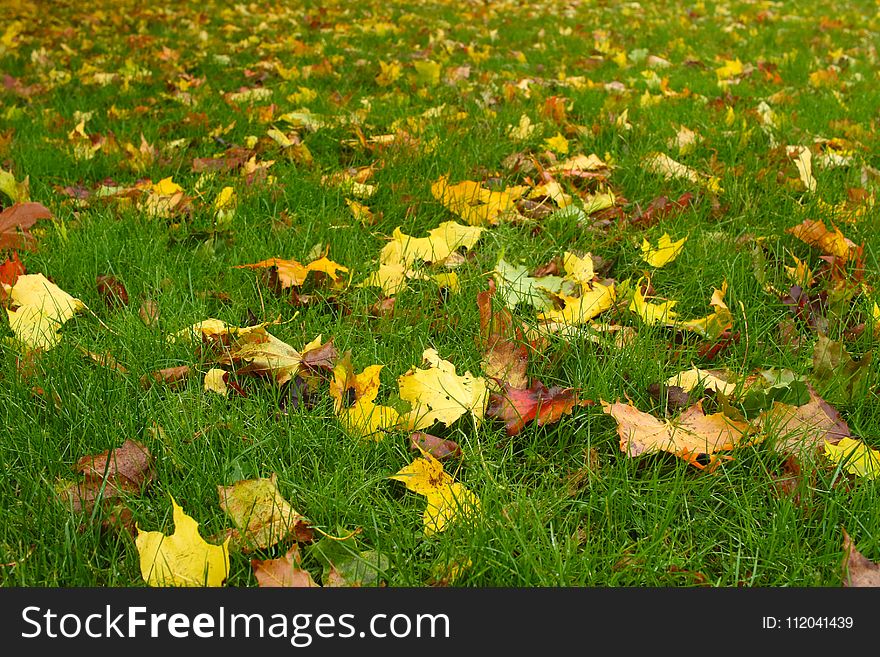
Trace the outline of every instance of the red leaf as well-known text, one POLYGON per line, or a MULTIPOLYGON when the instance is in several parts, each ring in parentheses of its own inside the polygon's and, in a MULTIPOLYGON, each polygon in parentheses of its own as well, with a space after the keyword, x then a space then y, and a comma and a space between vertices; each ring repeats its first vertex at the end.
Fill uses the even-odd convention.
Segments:
POLYGON ((480 332, 481 342, 484 350, 482 364, 485 374, 494 379, 503 381, 516 388, 520 388, 528 384, 527 373, 529 348, 524 338, 522 329, 508 308, 493 309, 492 298, 496 289, 494 280, 489 279, 489 290, 478 293, 477 300, 480 316, 480 332))
POLYGON ((0 212, 0 249, 7 248, 33 250, 36 242, 33 236, 28 231, 39 219, 49 219, 53 216, 50 210, 41 204, 33 202, 16 203, 0 212))
POLYGON ((96 279, 96 284, 97 290, 102 297, 106 305, 111 309, 121 306, 127 306, 129 301, 128 294, 124 284, 115 277, 110 275, 99 275, 96 279))
POLYGON ((13 286, 16 282, 18 277, 26 272, 24 265, 20 260, 17 252, 13 251, 11 257, 7 258, 0 266, 0 303, 5 301, 7 294, 2 286, 5 285, 13 286))
POLYGON ((589 400, 579 400, 578 391, 572 388, 552 387, 548 388, 537 380, 530 388, 513 388, 504 383, 502 394, 494 393, 490 395, 486 416, 498 418, 505 421, 507 434, 511 436, 518 434, 526 424, 534 420, 538 426, 557 422, 563 415, 570 414, 575 406, 584 406, 594 403, 589 400))
POLYGON ((445 440, 441 438, 430 434, 419 432, 411 433, 410 440, 410 445, 412 450, 424 451, 430 454, 439 461, 451 458, 459 458, 462 452, 460 446, 455 442, 451 440, 445 440))

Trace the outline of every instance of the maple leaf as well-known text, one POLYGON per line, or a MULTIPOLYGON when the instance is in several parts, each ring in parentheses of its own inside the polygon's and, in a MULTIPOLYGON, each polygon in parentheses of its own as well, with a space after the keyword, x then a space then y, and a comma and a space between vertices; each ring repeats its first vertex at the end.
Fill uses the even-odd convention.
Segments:
POLYGON ((582 257, 567 251, 563 255, 563 266, 565 273, 564 278, 573 282, 583 288, 591 285, 595 277, 594 264, 591 256, 589 253, 582 257))
POLYGON ((687 408, 675 421, 661 420, 650 414, 641 411, 631 404, 601 402, 604 412, 617 420, 621 451, 631 457, 663 451, 669 452, 703 470, 704 466, 697 460, 702 456, 709 456, 709 469, 718 464, 719 452, 732 450, 743 445, 752 428, 748 423, 730 419, 721 412, 706 416, 702 411, 702 400, 687 408))
POLYGON ((654 152, 645 157, 644 162, 645 167, 649 172, 661 175, 667 179, 684 179, 703 186, 712 193, 721 193, 723 190, 717 177, 704 175, 662 153, 654 152))
POLYGON ((787 155, 794 160, 799 174, 800 179, 808 192, 815 192, 817 187, 817 182, 812 172, 812 153, 808 147, 802 146, 787 146, 786 151, 787 155))
POLYGON ((0 168, 0 192, 6 195, 15 204, 26 204, 30 200, 29 191, 29 180, 27 176, 22 182, 16 181, 12 173, 0 168))
POLYGON ((140 566, 143 579, 148 585, 161 587, 174 586, 217 587, 223 585, 229 573, 228 537, 221 546, 208 544, 199 534, 197 521, 185 513, 171 496, 175 529, 174 534, 166 535, 158 531, 144 531, 137 527, 136 545, 140 558, 140 566))
POLYGON ((503 218, 514 217, 518 214, 516 207, 516 200, 522 197, 527 189, 525 186, 517 186, 498 191, 488 189, 473 181, 465 181, 452 185, 448 184, 448 176, 442 176, 430 186, 432 195, 451 212, 462 218, 467 224, 474 226, 497 225, 503 218))
POLYGON ((480 499, 463 485, 455 481, 452 476, 445 472, 441 463, 428 453, 423 452, 421 457, 388 478, 403 482, 410 491, 423 495, 427 498, 427 507, 423 514, 424 534, 429 536, 446 530, 451 522, 459 516, 472 517, 479 511, 480 499))
POLYGON ((126 439, 120 447, 108 450, 103 453, 82 457, 73 468, 84 476, 81 482, 60 482, 55 489, 59 498, 76 512, 90 512, 97 502, 115 500, 127 493, 139 493, 155 479, 154 459, 148 448, 137 441, 126 439))
MULTIPOLYGON (((390 559, 384 553, 374 550, 361 550, 355 535, 361 531, 359 529, 342 539, 328 536, 308 547, 308 553, 323 565, 322 581, 323 587, 361 587, 382 585, 382 580, 391 565, 390 559)), ((342 533, 341 528, 337 533, 342 533)))
POLYGON ((664 233, 658 240, 657 246, 653 246, 647 239, 643 239, 641 250, 643 260, 653 267, 662 267, 675 259, 682 249, 688 237, 673 242, 668 233, 664 233))
POLYGON ((497 379, 506 381, 512 386, 517 388, 526 386, 529 351, 522 328, 508 308, 493 309, 492 299, 496 291, 495 280, 489 279, 489 290, 477 293, 477 301, 480 317, 480 334, 483 348, 482 369, 491 382, 497 379))
POLYGON ((563 308, 556 310, 552 310, 538 314, 537 319, 542 322, 563 325, 575 325, 585 323, 613 306, 616 298, 616 292, 613 284, 607 286, 597 282, 582 292, 581 296, 575 297, 562 294, 555 295, 565 304, 563 308))
POLYGON ((428 231, 428 237, 418 238, 403 233, 400 226, 394 229, 391 241, 380 251, 380 263, 400 265, 408 268, 418 261, 438 264, 443 262, 459 249, 470 250, 475 246, 485 229, 478 226, 465 226, 453 221, 442 222, 438 227, 428 231))
POLYGON ((842 342, 830 340, 827 336, 820 334, 815 344, 812 356, 813 372, 813 380, 823 389, 823 393, 828 393, 833 401, 848 402, 862 394, 866 386, 868 369, 871 363, 872 357, 871 351, 865 354, 858 360, 854 360, 847 350, 842 342))
POLYGON ((666 382, 667 386, 681 387, 686 393, 696 389, 700 390, 709 389, 714 390, 726 396, 730 396, 735 393, 738 387, 736 381, 729 381, 729 376, 726 372, 719 370, 704 370, 694 367, 669 378, 666 382))
POLYGON ((825 455, 835 464, 839 464, 849 473, 872 480, 880 477, 880 451, 870 447, 862 441, 848 437, 843 437, 835 444, 829 441, 825 441, 824 450, 825 455))
POLYGON ((826 443, 836 444, 850 435, 850 429, 837 410, 820 397, 812 388, 808 388, 809 392, 809 402, 797 406, 777 401, 773 402, 770 408, 760 413, 756 421, 756 425, 764 435, 772 438, 772 446, 781 453, 796 456, 803 455, 818 451, 826 443))
POLYGON ((241 373, 265 373, 270 375, 279 386, 294 378, 309 356, 309 352, 318 351, 324 357, 325 346, 320 335, 304 347, 301 353, 267 331, 263 326, 251 327, 246 332, 240 329, 234 337, 232 346, 217 360, 222 364, 232 365, 245 361, 247 365, 236 370, 241 373))
POLYGON ((832 226, 830 231, 821 220, 805 219, 802 223, 786 229, 786 232, 791 234, 798 239, 830 255, 840 258, 844 261, 856 257, 859 247, 843 235, 839 228, 832 226))
POLYGON ((333 378, 330 383, 329 391, 334 400, 334 409, 344 429, 349 433, 358 437, 379 440, 383 437, 385 432, 396 428, 400 419, 400 413, 394 408, 375 404, 380 385, 380 373, 384 366, 380 364, 369 366, 358 374, 354 373, 351 363, 350 353, 346 353, 337 363, 333 371, 333 378))
POLYGON ((422 369, 414 367, 398 378, 399 394, 402 399, 411 403, 413 409, 401 418, 401 424, 412 432, 432 426, 436 422, 441 422, 446 426, 450 425, 465 413, 470 412, 476 423, 483 418, 488 400, 488 392, 485 379, 473 376, 469 371, 462 376, 458 376, 452 363, 441 358, 436 350, 430 348, 423 351, 423 359, 430 367, 422 369))
POLYGON ((0 212, 0 249, 15 249, 34 250, 36 242, 35 238, 30 234, 29 229, 40 219, 51 219, 53 216, 50 210, 41 204, 34 202, 25 202, 23 203, 16 203, 0 212))
POLYGON ((4 304, 9 294, 8 290, 13 287, 20 276, 27 272, 16 251, 11 254, 4 262, 0 263, 0 304, 4 304))
POLYGON ((862 555, 856 548, 851 538, 844 528, 843 533, 843 548, 844 552, 843 569, 844 578, 843 585, 847 587, 880 587, 880 564, 873 562, 862 555))
POLYGON ((539 277, 530 277, 525 266, 508 264, 502 257, 495 266, 493 276, 497 284, 499 297, 506 306, 513 310, 520 303, 527 304, 540 311, 553 309, 553 304, 550 294, 560 293, 563 288, 563 279, 558 276, 551 275, 539 277))
POLYGON ((340 272, 344 273, 349 271, 348 268, 330 260, 325 255, 304 265, 294 260, 285 260, 277 258, 271 258, 255 263, 238 265, 234 268, 246 268, 250 269, 273 268, 281 289, 303 286, 310 271, 325 274, 335 284, 340 283, 340 272))
POLYGON ((283 497, 277 487, 277 475, 273 473, 271 477, 239 481, 230 486, 217 486, 220 506, 232 520, 236 529, 230 532, 230 538, 245 551, 269 547, 292 536, 299 538, 311 538, 307 522, 303 516, 293 509, 283 497))
POLYGON ((421 432, 415 432, 410 435, 410 446, 411 450, 428 453, 439 461, 448 459, 461 457, 462 453, 460 446, 455 442, 451 440, 445 440, 439 437, 429 434, 421 432))
POLYGON ((277 559, 261 560, 254 559, 250 562, 259 587, 311 588, 319 586, 314 580, 309 572, 300 567, 302 558, 300 554, 298 545, 294 544, 283 557, 277 559))
POLYGON ((8 293, 12 305, 17 306, 14 310, 7 309, 8 318, 16 340, 26 348, 37 351, 50 349, 58 344, 61 338, 59 328, 77 312, 87 307, 82 301, 70 295, 39 273, 20 275, 8 293))
POLYGON ((535 381, 529 388, 517 388, 505 383, 501 393, 491 393, 485 417, 495 417, 505 422, 506 433, 510 436, 517 435, 528 423, 533 421, 539 426, 555 423, 565 414, 570 414, 575 406, 583 406, 593 403, 588 400, 580 400, 578 391, 572 388, 553 387, 549 388, 539 381, 535 381))

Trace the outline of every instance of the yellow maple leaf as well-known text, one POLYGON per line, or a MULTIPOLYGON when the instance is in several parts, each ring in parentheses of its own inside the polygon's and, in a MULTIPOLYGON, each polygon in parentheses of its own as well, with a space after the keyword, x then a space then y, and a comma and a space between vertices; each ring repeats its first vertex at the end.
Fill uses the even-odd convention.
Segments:
POLYGON ((587 286, 591 284, 595 274, 592 257, 589 253, 582 257, 570 252, 566 251, 563 256, 563 265, 565 272, 564 278, 582 286, 587 286))
POLYGON ((227 373, 225 370, 218 368, 212 368, 205 374, 203 386, 205 391, 210 392, 214 392, 223 396, 227 396, 228 392, 228 387, 225 378, 227 373))
POLYGON ((569 296, 562 293, 555 295, 565 303, 563 308, 540 313, 537 317, 538 321, 567 325, 575 325, 584 323, 613 306, 616 298, 616 293, 613 285, 606 286, 599 283, 594 283, 578 297, 569 296))
POLYGON ((392 239, 380 252, 380 264, 397 264, 408 267, 419 261, 429 262, 435 264, 441 263, 460 247, 469 250, 477 243, 485 229, 477 226, 466 226, 453 221, 446 221, 428 232, 428 237, 417 238, 403 233, 400 226, 394 229, 392 239))
POLYGON ((569 151, 569 145, 568 140, 560 133, 557 134, 544 140, 544 146, 546 149, 562 155, 567 155, 569 151))
POLYGON ((333 283, 340 283, 340 273, 349 272, 348 268, 328 259, 325 255, 304 265, 295 260, 288 260, 277 258, 270 258, 259 262, 234 266, 237 268, 258 269, 262 268, 275 267, 279 282, 282 289, 302 286, 310 272, 320 272, 326 274, 333 283))
POLYGON ((222 586, 229 572, 229 538, 221 545, 209 545, 198 533, 198 522, 186 514, 172 497, 175 532, 169 536, 157 531, 146 532, 137 527, 136 547, 140 557, 140 566, 143 579, 151 586, 176 586, 215 587, 222 586))
POLYGON ((8 318, 16 340, 27 349, 40 350, 47 350, 57 345, 61 338, 59 330, 62 325, 73 317, 75 313, 86 308, 82 301, 72 296, 47 279, 41 273, 20 275, 9 291, 11 305, 18 307, 14 310, 7 309, 8 318))
POLYGON ((409 490, 425 496, 427 500, 427 507, 423 515, 424 533, 428 536, 444 531, 457 516, 472 517, 480 510, 480 500, 476 495, 460 483, 454 481, 453 477, 444 471, 442 464, 429 453, 422 451, 422 457, 400 470, 390 478, 404 483, 409 490))
POLYGON ((500 190, 490 190, 473 181, 463 181, 450 186, 447 176, 443 176, 431 185, 431 194, 450 211, 460 217, 470 226, 482 226, 488 224, 498 224, 503 217, 517 215, 516 202, 527 190, 527 186, 516 186, 500 190))
POLYGON ((167 177, 154 184, 151 189, 153 193, 162 196, 171 196, 184 191, 182 187, 174 182, 172 177, 167 177))
POLYGON ((370 365, 357 375, 353 372, 349 352, 344 357, 338 360, 333 371, 334 376, 329 387, 329 392, 334 401, 334 410, 346 432, 361 438, 381 439, 385 432, 396 427, 399 422, 399 412, 392 407, 376 405, 374 401, 377 397, 380 385, 380 373, 384 366, 380 364, 370 365), (349 393, 353 394, 353 403, 346 407, 346 397, 349 393))
POLYGON ((842 464, 846 471, 855 475, 873 480, 880 477, 880 451, 871 448, 860 440, 844 437, 836 445, 825 441, 824 450, 826 456, 835 464, 842 464))
POLYGON ((629 306, 629 310, 637 314, 645 324, 649 325, 664 324, 669 325, 674 323, 674 319, 678 314, 671 309, 678 303, 672 299, 659 304, 649 303, 646 301, 641 291, 641 279, 635 287, 632 300, 629 306))
POLYGON ((449 426, 465 413, 470 412, 476 423, 483 418, 488 400, 488 391, 485 379, 467 372, 462 377, 456 374, 455 366, 451 362, 441 359, 437 351, 429 347, 423 353, 423 359, 430 367, 424 369, 414 367, 398 378, 399 396, 412 404, 412 410, 401 418, 401 424, 411 431, 415 431, 429 427, 437 421, 449 426))
POLYGON ((643 260, 653 267, 662 267, 674 260, 683 248, 684 244, 687 240, 687 236, 677 241, 673 242, 668 233, 664 233, 659 239, 656 246, 653 246, 647 239, 643 239, 641 250, 643 260))
POLYGON ((733 60, 725 60, 723 65, 715 69, 715 71, 719 81, 730 79, 740 75, 743 73, 744 69, 742 62, 737 58, 733 60))
POLYGON ((380 86, 390 86, 400 78, 402 68, 400 63, 395 61, 386 64, 385 62, 380 61, 379 64, 380 68, 380 72, 375 78, 376 83, 380 86))
POLYGON ((727 290, 727 282, 725 281, 720 289, 714 289, 709 305, 716 309, 714 313, 702 318, 680 322, 677 327, 684 330, 690 330, 710 339, 715 339, 726 330, 732 327, 733 321, 732 315, 724 301, 724 297, 727 290))
POLYGON ((415 61, 413 64, 415 71, 415 75, 417 82, 433 86, 439 83, 440 79, 440 75, 442 68, 441 64, 430 60, 423 60, 421 61, 415 61))
POLYGON ((263 326, 245 333, 239 332, 233 344, 220 360, 224 364, 233 364, 237 361, 248 362, 246 372, 265 372, 271 374, 277 384, 281 385, 294 378, 302 365, 303 355, 310 350, 319 348, 321 339, 320 335, 300 352, 267 331, 263 326))
POLYGON ((345 198, 345 202, 351 211, 355 219, 361 223, 367 225, 373 224, 375 220, 371 209, 367 206, 351 199, 345 198))
POLYGON ((221 507, 232 520, 236 528, 233 537, 241 541, 246 550, 257 548, 268 548, 291 535, 295 535, 298 526, 305 526, 305 518, 295 510, 283 497, 277 487, 277 477, 273 472, 272 477, 238 481, 231 486, 217 486, 221 507))

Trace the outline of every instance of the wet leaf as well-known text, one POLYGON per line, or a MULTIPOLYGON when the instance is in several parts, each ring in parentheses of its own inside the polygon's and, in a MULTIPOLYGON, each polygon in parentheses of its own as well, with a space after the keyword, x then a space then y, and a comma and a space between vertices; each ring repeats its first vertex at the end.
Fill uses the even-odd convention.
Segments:
POLYGON ((529 388, 515 388, 505 383, 500 393, 491 393, 485 417, 497 418, 505 422, 506 433, 510 436, 517 435, 528 423, 533 422, 539 426, 555 423, 560 420, 563 415, 570 414, 575 406, 584 406, 592 403, 592 401, 580 399, 578 391, 572 388, 553 387, 549 388, 539 381, 535 381, 529 388))

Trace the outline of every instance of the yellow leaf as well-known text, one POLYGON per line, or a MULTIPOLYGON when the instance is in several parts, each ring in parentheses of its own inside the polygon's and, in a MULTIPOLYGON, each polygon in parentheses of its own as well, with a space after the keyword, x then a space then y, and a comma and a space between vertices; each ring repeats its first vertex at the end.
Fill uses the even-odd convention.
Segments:
POLYGON ((555 136, 545 139, 544 144, 545 148, 559 154, 564 155, 568 154, 569 150, 569 146, 568 141, 561 133, 557 133, 555 136))
POLYGON ((715 70, 717 76, 719 81, 733 78, 742 74, 744 69, 741 61, 737 58, 733 60, 725 60, 723 65, 715 70))
POLYGON ((460 248, 470 251, 480 238, 485 229, 475 226, 465 226, 452 221, 447 221, 428 232, 428 237, 417 238, 404 234, 399 226, 395 229, 391 241, 380 251, 380 264, 395 264, 408 267, 418 261, 422 261, 439 264, 460 248))
POLYGON ((416 78, 418 82, 429 85, 434 85, 438 84, 440 80, 441 66, 439 63, 427 60, 417 61, 413 63, 416 73, 416 78))
POLYGON ((382 439, 387 431, 397 428, 400 422, 400 413, 392 407, 374 404, 373 400, 361 399, 349 408, 341 409, 338 413, 339 420, 345 431, 356 437, 378 441, 382 439))
POLYGON ((824 449, 827 457, 835 464, 842 464, 846 471, 855 475, 873 480, 880 477, 880 451, 871 448, 860 440, 844 437, 835 445, 826 441, 824 449))
MULTIPOLYGON (((282 385, 293 378, 300 369, 303 358, 302 354, 261 327, 246 333, 240 332, 236 337, 235 344, 222 356, 221 363, 232 364, 238 361, 244 361, 248 363, 247 370, 253 372, 263 372, 270 373, 278 385, 282 385)), ((308 351, 308 347, 302 352, 308 351)))
POLYGON ((381 61, 379 62, 380 72, 375 79, 376 83, 381 86, 390 86, 400 78, 401 74, 401 66, 399 62, 394 61, 387 64, 381 61))
POLYGON ((349 272, 348 268, 323 256, 303 266, 298 261, 275 258, 270 258, 259 262, 234 266, 238 268, 257 269, 262 268, 275 267, 279 282, 282 289, 293 287, 298 287, 304 284, 310 272, 320 272, 326 274, 334 284, 340 282, 340 273, 349 272))
POLYGON ((677 241, 673 242, 667 232, 665 233, 658 240, 657 246, 652 246, 648 239, 643 239, 641 249, 642 255, 642 259, 654 267, 662 267, 675 259, 682 249, 687 239, 687 236, 677 241))
POLYGON ((27 348, 38 350, 47 350, 57 345, 61 338, 57 330, 77 312, 87 307, 82 301, 70 295, 39 273, 20 275, 8 293, 12 304, 19 307, 14 310, 7 309, 8 318, 16 340, 27 348))
POLYGON ((171 196, 177 193, 184 191, 182 187, 175 183, 173 181, 172 177, 168 177, 153 185, 152 186, 152 193, 162 196, 171 196))
POLYGON ((357 286, 362 287, 380 287, 383 293, 387 296, 392 296, 407 289, 407 281, 409 270, 401 264, 380 264, 379 269, 371 274, 357 286))
POLYGON ((225 370, 218 368, 211 368, 205 375, 203 387, 206 392, 214 392, 223 396, 227 396, 228 392, 228 387, 225 380, 225 377, 227 373, 225 370))
POLYGON ((854 243, 843 235, 839 228, 832 224, 831 229, 826 228, 823 222, 818 220, 805 219, 802 223, 785 230, 807 244, 818 248, 825 253, 846 260, 855 255, 858 248, 854 243))
POLYGON ((270 547, 296 533, 297 527, 305 524, 305 518, 291 507, 278 490, 276 482, 277 478, 274 473, 269 479, 264 478, 239 481, 228 487, 217 486, 220 506, 232 520, 237 530, 235 534, 247 550, 270 547))
POLYGON ((736 392, 737 386, 735 382, 729 382, 716 376, 711 372, 694 367, 690 369, 682 372, 668 379, 666 383, 667 386, 677 386, 682 388, 686 393, 696 388, 701 389, 711 389, 728 396, 736 392))
POLYGON ((215 587, 222 586, 228 575, 229 563, 228 539, 221 545, 210 545, 199 535, 197 522, 185 513, 172 497, 175 532, 169 536, 157 531, 146 532, 137 527, 136 547, 140 557, 140 566, 143 579, 151 586, 178 586, 215 587))
POLYGON ((463 485, 455 481, 449 474, 444 471, 441 463, 429 453, 422 451, 423 456, 400 470, 390 478, 404 483, 409 490, 425 496, 427 500, 427 507, 423 515, 424 533, 428 536, 444 531, 457 516, 470 517, 476 515, 480 506, 479 498, 463 485))
POLYGON ((563 258, 563 266, 566 273, 564 278, 582 286, 589 286, 595 276, 593 261, 590 254, 582 258, 571 252, 565 252, 563 258))
POLYGON ((720 289, 714 289, 709 305, 715 308, 715 312, 703 318, 685 321, 677 324, 677 328, 693 331, 709 339, 714 339, 733 326, 733 317, 723 299, 727 289, 727 282, 725 281, 720 289))
POLYGON ((469 411, 477 422, 483 418, 488 400, 488 392, 485 379, 467 372, 462 376, 458 376, 453 363, 441 359, 435 349, 425 349, 422 359, 430 365, 427 369, 413 368, 398 378, 399 394, 402 399, 411 403, 412 410, 400 420, 411 432, 432 426, 436 421, 448 426, 469 411))
POLYGON ((351 199, 346 198, 345 202, 351 211, 355 219, 361 223, 367 225, 373 224, 375 221, 371 209, 367 206, 351 199))
POLYGON ((17 182, 12 174, 1 168, 0 169, 0 191, 11 199, 13 203, 20 202, 26 202, 30 200, 29 191, 29 185, 27 176, 21 183, 17 182))
POLYGON ((606 286, 595 282, 591 287, 585 289, 580 297, 574 297, 563 294, 556 294, 566 305, 561 309, 540 313, 537 317, 538 321, 568 325, 575 325, 584 323, 613 306, 616 298, 616 293, 613 285, 606 286))
POLYGON ((329 385, 329 393, 334 400, 334 411, 338 414, 345 406, 344 396, 351 390, 354 396, 354 401, 373 401, 377 397, 380 384, 380 373, 384 366, 380 364, 370 365, 359 374, 355 374, 352 368, 350 352, 338 360, 333 371, 334 378, 329 385))
POLYGON ((671 309, 678 303, 673 300, 666 301, 660 304, 648 303, 645 299, 641 292, 641 279, 635 287, 633 298, 628 309, 637 314, 645 324, 649 325, 664 324, 669 325, 673 324, 677 313, 671 309))
POLYGON ((817 187, 817 182, 812 173, 812 154, 809 148, 802 146, 787 146, 787 152, 788 156, 794 159, 800 178, 808 192, 815 192, 817 187))
POLYGON ((485 188, 475 181, 463 181, 453 185, 449 185, 447 176, 443 176, 431 185, 431 194, 450 211, 460 217, 470 226, 480 226, 488 224, 497 224, 507 215, 513 216, 517 215, 516 202, 528 188, 524 186, 517 186, 498 191, 485 188))
POLYGON ((531 121, 528 115, 522 114, 517 125, 516 126, 510 125, 508 127, 507 134, 512 140, 519 141, 525 141, 534 133, 536 126, 531 121))

